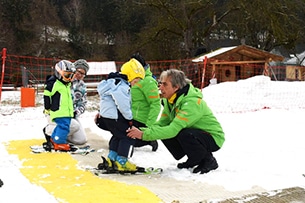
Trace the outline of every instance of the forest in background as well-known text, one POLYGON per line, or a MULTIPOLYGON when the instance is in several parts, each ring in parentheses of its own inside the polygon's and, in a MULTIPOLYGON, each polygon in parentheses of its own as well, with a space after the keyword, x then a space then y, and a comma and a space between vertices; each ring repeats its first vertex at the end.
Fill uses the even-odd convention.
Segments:
POLYGON ((148 60, 160 60, 187 59, 216 49, 220 47, 244 44, 268 51, 276 49, 283 49, 288 53, 297 54, 296 46, 305 43, 305 0, 256 0, 252 1, 246 0, 0 0, 0 42, 1 48, 7 48, 9 54, 50 58, 62 58, 71 59, 84 58, 88 60, 108 61, 106 60, 126 61, 132 53, 139 52, 148 60))

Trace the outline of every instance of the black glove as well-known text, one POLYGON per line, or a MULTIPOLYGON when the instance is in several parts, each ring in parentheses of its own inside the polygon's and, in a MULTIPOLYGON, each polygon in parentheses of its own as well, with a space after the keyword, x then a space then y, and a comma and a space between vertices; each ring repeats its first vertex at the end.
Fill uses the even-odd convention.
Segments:
POLYGON ((73 117, 74 119, 77 118, 78 114, 78 111, 77 110, 73 112, 73 117))

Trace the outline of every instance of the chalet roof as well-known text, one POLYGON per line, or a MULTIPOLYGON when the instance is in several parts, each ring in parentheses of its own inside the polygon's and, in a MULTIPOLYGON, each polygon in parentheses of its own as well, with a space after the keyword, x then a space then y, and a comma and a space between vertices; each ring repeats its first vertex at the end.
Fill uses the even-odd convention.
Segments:
POLYGON ((240 45, 238 46, 226 47, 220 48, 214 51, 200 56, 192 60, 194 62, 203 62, 206 56, 209 59, 220 59, 220 60, 229 56, 233 54, 237 54, 249 57, 253 60, 259 60, 278 61, 283 61, 284 57, 262 50, 250 46, 244 45, 240 45))

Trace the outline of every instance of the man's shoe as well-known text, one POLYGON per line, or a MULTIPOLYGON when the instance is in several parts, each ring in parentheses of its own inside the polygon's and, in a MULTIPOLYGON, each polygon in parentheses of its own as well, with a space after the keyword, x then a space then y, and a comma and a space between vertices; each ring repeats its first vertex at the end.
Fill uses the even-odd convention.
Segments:
POLYGON ((203 159, 199 165, 193 170, 193 173, 197 173, 200 172, 200 174, 208 173, 209 171, 214 170, 218 168, 218 164, 216 160, 213 156, 209 156, 208 158, 203 159))
POLYGON ((180 163, 177 164, 177 168, 181 169, 186 168, 187 169, 188 168, 192 168, 197 165, 199 164, 199 163, 188 160, 186 162, 180 163))
POLYGON ((158 147, 158 143, 155 139, 155 141, 151 141, 150 144, 152 146, 152 150, 153 152, 157 151, 158 147))

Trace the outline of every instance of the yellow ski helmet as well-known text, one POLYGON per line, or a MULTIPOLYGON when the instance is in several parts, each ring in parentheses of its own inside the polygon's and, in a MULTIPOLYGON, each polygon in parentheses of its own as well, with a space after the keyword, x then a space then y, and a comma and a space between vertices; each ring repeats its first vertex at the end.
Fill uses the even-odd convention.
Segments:
POLYGON ((139 63, 136 59, 132 58, 127 62, 122 65, 121 69, 121 73, 127 75, 128 79, 128 82, 130 82, 136 78, 141 78, 142 80, 145 76, 145 71, 143 67, 140 62, 139 63))

